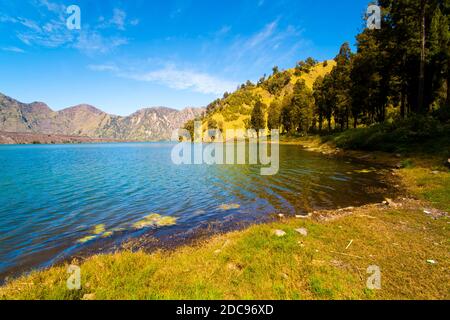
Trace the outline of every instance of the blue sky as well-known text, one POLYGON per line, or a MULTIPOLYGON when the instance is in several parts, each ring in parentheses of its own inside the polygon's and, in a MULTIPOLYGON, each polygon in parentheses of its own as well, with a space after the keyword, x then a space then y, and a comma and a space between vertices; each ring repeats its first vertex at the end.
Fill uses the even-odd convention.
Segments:
POLYGON ((43 101, 55 110, 82 103, 92 104, 109 113, 127 115, 141 108, 155 106, 165 106, 179 109, 189 106, 203 106, 247 80, 255 81, 265 74, 269 74, 274 65, 284 68, 293 67, 296 62, 311 56, 319 60, 331 59, 335 56, 341 44, 346 41, 354 44, 356 35, 363 27, 362 17, 370 0, 333 1, 329 0, 130 0, 123 1, 101 0, 22 0, 18 1, 0 0, 0 92, 24 102, 43 101), (77 4, 81 10, 81 30, 69 30, 66 26, 66 7, 77 4))

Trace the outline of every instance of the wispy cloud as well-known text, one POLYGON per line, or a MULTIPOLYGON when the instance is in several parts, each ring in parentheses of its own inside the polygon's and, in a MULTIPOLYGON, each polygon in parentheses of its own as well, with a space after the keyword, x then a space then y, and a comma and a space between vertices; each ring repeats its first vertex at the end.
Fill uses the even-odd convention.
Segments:
POLYGON ((36 3, 36 5, 46 7, 48 11, 52 11, 51 12, 60 14, 65 10, 65 6, 61 4, 51 2, 47 0, 34 0, 32 1, 36 3))
POLYGON ((174 89, 183 90, 188 89, 198 93, 220 95, 227 91, 231 91, 235 89, 237 85, 237 83, 232 82, 220 79, 205 73, 200 73, 195 71, 179 69, 172 65, 162 69, 141 74, 133 74, 127 75, 131 78, 139 81, 154 82, 162 84, 174 89))
POLYGON ((112 27, 122 31, 124 31, 128 25, 135 26, 139 24, 140 20, 138 19, 134 19, 128 20, 127 17, 127 13, 123 10, 118 8, 114 8, 112 17, 109 19, 105 19, 105 17, 100 17, 100 24, 97 28, 110 28, 112 27))
POLYGON ((100 33, 93 31, 95 32, 81 32, 76 43, 73 44, 73 46, 83 52, 90 55, 98 53, 103 54, 110 52, 116 48, 124 45, 128 43, 128 39, 121 37, 103 37, 100 33))
MULTIPOLYGON (((0 22, 14 24, 21 27, 15 31, 17 37, 20 41, 28 46, 40 46, 50 48, 62 47, 62 46, 75 48, 89 55, 96 54, 104 54, 128 43, 128 39, 119 35, 103 35, 102 29, 110 28, 121 31, 125 30, 127 24, 126 13, 122 10, 118 9, 114 9, 111 19, 97 25, 91 26, 86 23, 82 23, 82 29, 78 31, 69 30, 66 25, 66 6, 47 0, 32 0, 32 4, 39 8, 44 8, 44 16, 39 20, 35 20, 23 17, 12 17, 0 14, 0 22), (47 22, 41 23, 39 21, 45 18, 47 22)), ((136 19, 128 23, 135 26, 139 23, 136 19)))
POLYGON ((120 70, 114 65, 105 64, 101 65, 89 65, 88 68, 93 71, 106 72, 106 71, 113 72, 117 72, 120 70))
POLYGON ((17 47, 4 47, 0 49, 3 51, 4 51, 16 53, 25 53, 25 50, 22 49, 17 47))
MULTIPOLYGON (((223 69, 229 72, 239 72, 243 64, 247 65, 246 70, 255 70, 259 73, 262 68, 266 69, 277 64, 291 63, 293 59, 301 53, 301 50, 311 46, 310 42, 302 37, 302 30, 292 25, 284 26, 280 26, 280 20, 278 19, 268 23, 258 31, 251 35, 247 36, 236 36, 229 44, 223 59, 217 59, 227 66, 223 69)), ((205 51, 215 51, 206 45, 205 51)))
POLYGON ((247 48, 253 48, 263 43, 268 41, 274 33, 275 30, 277 26, 277 22, 275 20, 274 22, 267 24, 262 31, 261 31, 252 37, 245 43, 247 48))
POLYGON ((138 81, 155 83, 166 86, 173 89, 180 90, 190 90, 194 92, 205 94, 221 95, 227 91, 229 92, 235 90, 238 84, 237 82, 225 80, 209 74, 189 69, 178 68, 173 64, 168 64, 164 67, 159 69, 147 71, 125 70, 122 69, 113 64, 104 64, 102 65, 92 65, 88 66, 92 71, 107 72, 111 72, 117 76, 138 81))

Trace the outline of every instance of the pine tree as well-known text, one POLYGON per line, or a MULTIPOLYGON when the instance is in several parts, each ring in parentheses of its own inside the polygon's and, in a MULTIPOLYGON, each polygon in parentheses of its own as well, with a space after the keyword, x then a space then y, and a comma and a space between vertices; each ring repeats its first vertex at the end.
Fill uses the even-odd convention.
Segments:
POLYGON ((313 118, 314 99, 312 91, 308 88, 307 88, 304 80, 299 80, 295 85, 291 105, 292 103, 292 108, 290 112, 292 122, 295 126, 298 132, 305 134, 307 133, 311 126, 313 118))
POLYGON ((268 129, 271 130, 275 129, 279 129, 281 124, 281 106, 280 102, 275 100, 271 104, 269 108, 268 117, 268 129))
POLYGON ((266 128, 264 111, 266 107, 262 102, 258 100, 255 105, 252 112, 250 122, 251 128, 259 132, 260 129, 264 129, 266 128))

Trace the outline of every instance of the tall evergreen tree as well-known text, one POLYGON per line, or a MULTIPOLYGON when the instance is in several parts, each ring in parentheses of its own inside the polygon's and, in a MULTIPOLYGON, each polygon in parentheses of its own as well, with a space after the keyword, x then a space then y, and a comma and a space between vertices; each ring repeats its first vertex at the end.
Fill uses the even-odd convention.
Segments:
POLYGON ((275 100, 270 105, 268 113, 268 129, 271 130, 275 129, 279 129, 281 124, 281 104, 279 101, 275 100))
POLYGON ((252 112, 250 122, 251 128, 259 132, 260 129, 265 129, 266 127, 264 111, 266 107, 262 102, 258 100, 255 105, 252 112))

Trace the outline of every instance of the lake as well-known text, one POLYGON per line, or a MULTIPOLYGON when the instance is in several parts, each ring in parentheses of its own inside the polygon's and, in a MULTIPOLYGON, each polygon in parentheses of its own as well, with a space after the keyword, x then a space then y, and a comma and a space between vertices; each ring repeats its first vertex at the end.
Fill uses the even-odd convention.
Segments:
POLYGON ((125 143, 118 144, 54 145, 0 146, 0 279, 39 267, 44 267, 86 250, 93 252, 116 246, 128 239, 149 235, 161 239, 161 245, 178 235, 191 235, 203 227, 213 225, 219 230, 232 229, 236 226, 269 220, 281 212, 286 215, 305 214, 313 210, 353 206, 382 201, 388 186, 382 181, 383 171, 348 159, 325 157, 319 154, 303 151, 299 146, 285 145, 280 146, 280 170, 276 176, 261 176, 259 165, 174 165, 171 160, 172 143, 125 143))

